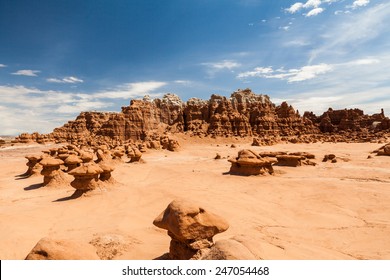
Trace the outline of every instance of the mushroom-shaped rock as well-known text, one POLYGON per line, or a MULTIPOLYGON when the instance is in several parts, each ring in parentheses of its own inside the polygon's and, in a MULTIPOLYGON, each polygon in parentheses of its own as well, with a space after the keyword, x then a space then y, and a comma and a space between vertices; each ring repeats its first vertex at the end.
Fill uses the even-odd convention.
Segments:
POLYGON ((178 151, 180 147, 180 145, 178 141, 174 139, 169 139, 168 148, 169 151, 178 151))
POLYGON ((50 151, 49 152, 50 156, 54 157, 55 156, 57 155, 58 149, 59 148, 52 148, 48 150, 50 151))
POLYGON ((135 162, 139 162, 142 156, 142 152, 140 151, 136 148, 130 148, 130 149, 127 154, 128 158, 130 158, 130 161, 129 162, 131 163, 135 162))
POLYGON ((94 157, 93 153, 87 152, 82 152, 80 156, 80 157, 84 163, 88 163, 93 161, 93 157, 94 157))
POLYGON ((139 151, 142 153, 148 152, 147 151, 147 147, 146 143, 140 143, 138 146, 139 151))
POLYGON ((33 155, 28 155, 24 157, 29 161, 25 164, 28 166, 28 170, 22 175, 27 177, 36 175, 40 174, 42 167, 40 164, 38 164, 41 159, 41 156, 33 155))
POLYGON ((65 159, 65 165, 68 169, 67 170, 68 172, 78 167, 83 161, 76 155, 72 155, 74 154, 70 155, 65 159))
POLYGON ((111 156, 113 160, 120 162, 122 161, 122 157, 124 156, 125 152, 126 151, 122 148, 117 148, 112 151, 111 152, 111 156))
POLYGON ((48 157, 43 157, 43 158, 40 162, 40 163, 43 167, 43 168, 40 174, 44 176, 44 179, 43 186, 48 186, 53 187, 65 184, 67 182, 66 178, 64 174, 60 169, 60 166, 64 163, 62 160, 54 158, 50 156, 46 156, 48 157))
POLYGON ((154 225, 160 228, 168 230, 168 234, 171 238, 170 249, 169 254, 171 259, 199 259, 208 249, 214 245, 213 240, 213 236, 227 230, 229 226, 227 222, 223 218, 204 209, 191 202, 180 200, 173 200, 167 207, 153 222, 154 225))
POLYGON ((95 189, 98 185, 98 180, 99 176, 103 171, 97 164, 93 162, 89 162, 82 165, 76 168, 68 173, 76 178, 71 182, 71 186, 77 190, 85 192, 88 191, 95 189))
POLYGON ((38 242, 26 257, 25 260, 99 260, 96 250, 92 245, 88 244, 79 243, 74 241, 66 240, 57 240, 45 237, 38 241, 38 242))
POLYGON ((232 164, 229 172, 230 174, 247 176, 254 175, 260 175, 273 174, 274 172, 272 165, 278 161, 274 158, 263 158, 259 156, 254 152, 250 150, 240 150, 236 158, 227 160, 232 164))
POLYGON ((110 151, 106 150, 98 149, 96 152, 97 158, 96 163, 105 162, 111 162, 113 158, 111 156, 110 151))
POLYGON ((149 148, 152 149, 160 150, 161 149, 161 145, 159 141, 153 140, 149 142, 148 145, 149 148))
POLYGON ((302 156, 292 155, 278 155, 276 157, 278 161, 277 165, 282 166, 289 166, 294 167, 301 166, 302 164, 302 160, 306 158, 302 156))
POLYGON ((325 155, 324 156, 324 157, 322 161, 324 162, 331 161, 332 163, 336 162, 334 161, 335 159, 337 163, 336 156, 335 154, 327 154, 325 155))
POLYGON ((101 173, 99 178, 101 181, 108 182, 115 182, 115 181, 112 176, 111 173, 115 168, 111 165, 103 161, 104 162, 99 163, 99 167, 101 168, 103 172, 101 173))
POLYGON ((62 160, 64 161, 71 155, 69 153, 61 153, 57 155, 57 159, 58 158, 62 160))

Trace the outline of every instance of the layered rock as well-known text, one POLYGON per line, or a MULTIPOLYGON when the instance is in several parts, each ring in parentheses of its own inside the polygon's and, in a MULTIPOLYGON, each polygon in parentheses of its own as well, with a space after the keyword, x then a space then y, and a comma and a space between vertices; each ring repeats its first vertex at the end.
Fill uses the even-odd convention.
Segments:
POLYGON ((272 165, 278 161, 273 158, 263 158, 258 155, 254 152, 250 150, 240 150, 236 158, 227 160, 232 164, 229 172, 230 174, 247 176, 254 175, 260 175, 273 174, 274 172, 272 165))
POLYGON ((167 94, 160 98, 151 100, 148 96, 140 100, 131 100, 130 105, 123 107, 120 113, 82 112, 74 121, 70 121, 62 127, 54 129, 50 135, 41 135, 37 133, 20 135, 15 141, 26 143, 32 141, 67 141, 72 143, 94 146, 106 144, 112 147, 122 145, 128 141, 146 141, 148 146, 159 149, 156 135, 161 137, 165 133, 186 133, 192 136, 205 136, 242 137, 253 136, 261 140, 253 141, 255 145, 268 145, 280 141, 300 142, 331 141, 371 141, 376 139, 372 134, 390 129, 390 121, 383 112, 369 116, 359 109, 329 110, 319 117, 310 112, 305 112, 303 116, 291 106, 284 102, 278 106, 272 103, 267 95, 255 94, 249 89, 234 91, 229 98, 215 94, 208 100, 193 98, 184 103, 175 94, 167 94), (268 141, 262 141, 267 137, 268 141))
POLYGON ((55 187, 67 184, 67 180, 64 173, 60 170, 60 166, 64 163, 62 160, 58 159, 48 156, 49 157, 45 157, 39 162, 42 166, 43 167, 41 173, 44 176, 43 181, 43 186, 50 187, 55 187))
POLYGON ((35 155, 28 155, 24 157, 29 161, 25 164, 28 166, 28 169, 22 176, 28 177, 36 175, 39 175, 42 169, 42 167, 39 163, 39 162, 42 158, 41 156, 35 155))
POLYGON ((82 165, 76 168, 69 172, 69 174, 74 176, 74 180, 71 182, 71 186, 80 192, 85 192, 93 190, 99 186, 99 174, 103 173, 103 169, 99 167, 100 166, 93 162, 89 162, 82 165))

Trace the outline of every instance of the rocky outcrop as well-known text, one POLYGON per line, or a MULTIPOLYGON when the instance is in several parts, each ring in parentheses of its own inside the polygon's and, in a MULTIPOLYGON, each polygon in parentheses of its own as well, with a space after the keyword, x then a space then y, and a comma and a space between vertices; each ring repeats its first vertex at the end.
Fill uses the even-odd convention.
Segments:
POLYGON ((96 250, 92 245, 75 242, 75 241, 59 239, 54 239, 46 237, 38 241, 38 242, 26 257, 25 260, 99 260, 96 250))
POLYGON ((159 149, 158 137, 165 134, 185 133, 191 136, 232 137, 254 137, 254 145, 269 145, 281 141, 299 142, 332 141, 370 141, 377 139, 373 133, 379 133, 390 128, 390 120, 384 114, 383 110, 379 114, 366 115, 359 109, 329 110, 319 117, 311 112, 305 112, 303 116, 290 105, 284 102, 278 106, 272 103, 268 95, 256 94, 249 89, 234 91, 229 98, 215 94, 208 100, 192 98, 185 102, 181 101, 179 97, 170 93, 165 95, 161 98, 151 99, 147 96, 139 100, 133 100, 118 113, 110 112, 82 112, 74 121, 70 121, 48 135, 32 134, 22 134, 14 141, 26 143, 33 141, 40 142, 54 141, 61 142, 65 141, 81 145, 98 146, 104 144, 112 147, 124 144, 129 141, 145 141, 147 146, 159 149))
POLYGON ((180 200, 173 200, 168 206, 153 222, 154 225, 160 228, 167 230, 171 239, 169 251, 169 258, 172 259, 177 260, 200 259, 209 252, 210 248, 214 245, 213 236, 227 230, 229 226, 227 222, 222 218, 202 208, 191 202, 180 200))
POLYGON ((379 156, 390 156, 390 143, 387 144, 374 151, 374 153, 375 153, 379 156))
POLYGON ((234 159, 230 159, 227 161, 231 162, 231 167, 229 173, 235 175, 241 175, 245 176, 256 175, 260 175, 273 174, 274 172, 272 165, 278 161, 273 158, 266 158, 268 157, 263 158, 258 155, 254 152, 250 150, 242 150, 238 152, 238 156, 234 159))

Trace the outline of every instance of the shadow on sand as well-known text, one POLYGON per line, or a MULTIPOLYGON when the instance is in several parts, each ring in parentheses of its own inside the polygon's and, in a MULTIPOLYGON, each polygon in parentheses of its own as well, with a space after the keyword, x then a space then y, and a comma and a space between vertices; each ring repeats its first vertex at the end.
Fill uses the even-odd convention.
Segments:
POLYGON ((15 180, 19 180, 26 179, 30 177, 31 177, 32 174, 30 174, 26 172, 27 173, 19 174, 20 175, 15 175, 16 179, 15 177, 15 180))
POLYGON ((37 184, 33 184, 29 186, 24 188, 25 191, 33 190, 38 189, 42 187, 43 187, 43 183, 39 183, 37 184))
POLYGON ((70 200, 78 198, 82 196, 84 192, 79 190, 76 190, 71 196, 60 198, 56 200, 52 201, 55 202, 61 202, 70 200))

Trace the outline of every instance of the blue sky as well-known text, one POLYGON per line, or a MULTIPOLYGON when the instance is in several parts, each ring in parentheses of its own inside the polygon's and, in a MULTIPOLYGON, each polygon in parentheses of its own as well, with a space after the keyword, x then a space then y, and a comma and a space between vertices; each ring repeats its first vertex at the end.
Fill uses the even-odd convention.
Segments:
POLYGON ((301 112, 309 110, 319 114, 331 107, 338 109, 359 107, 368 113, 377 113, 384 107, 386 115, 390 115, 390 27, 388 23, 390 16, 390 2, 383 0, 311 0, 307 1, 255 0, 174 0, 167 1, 137 0, 0 0, 0 135, 15 135, 25 131, 46 133, 77 116, 79 112, 88 110, 107 111, 118 111, 132 99, 144 96, 160 97, 169 92, 177 94, 185 101, 192 97, 207 99, 214 93, 229 96, 235 89, 248 87, 257 93, 268 94, 276 105, 285 100, 301 112))

